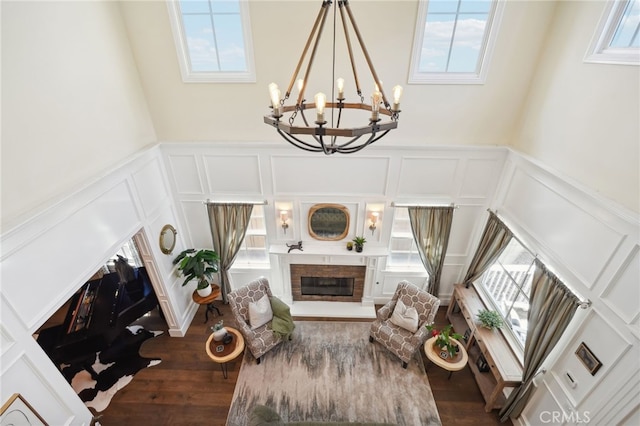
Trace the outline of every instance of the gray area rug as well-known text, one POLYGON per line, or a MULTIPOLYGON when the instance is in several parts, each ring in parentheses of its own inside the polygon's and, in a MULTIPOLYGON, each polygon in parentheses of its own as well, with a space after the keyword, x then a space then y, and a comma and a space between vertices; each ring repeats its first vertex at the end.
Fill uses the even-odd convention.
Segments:
POLYGON ((324 322, 298 321, 292 341, 283 343, 264 355, 261 364, 257 364, 250 352, 246 349, 227 420, 227 426, 244 426, 253 407, 258 403, 275 409, 285 421, 334 421, 385 422, 400 425, 441 425, 440 419, 426 373, 419 352, 410 363, 407 369, 403 369, 401 361, 379 344, 368 342, 370 324, 363 322, 324 322))

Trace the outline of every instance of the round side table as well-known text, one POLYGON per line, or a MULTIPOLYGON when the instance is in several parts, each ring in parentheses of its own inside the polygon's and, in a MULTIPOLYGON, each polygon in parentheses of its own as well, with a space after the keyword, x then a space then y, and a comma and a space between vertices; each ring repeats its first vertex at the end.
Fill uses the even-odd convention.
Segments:
POLYGON ((209 312, 215 311, 220 317, 222 314, 219 310, 214 304, 214 303, 221 293, 221 290, 219 286, 215 284, 211 284, 212 290, 211 294, 205 297, 200 296, 197 292, 197 290, 193 291, 192 298, 194 302, 200 305, 207 305, 207 308, 205 312, 205 323, 208 322, 208 316, 209 312))
POLYGON ((213 340, 213 334, 210 335, 205 345, 207 354, 213 361, 220 364, 223 376, 226 380, 228 376, 228 369, 227 362, 232 360, 242 353, 245 347, 244 339, 241 333, 237 330, 231 327, 225 327, 227 331, 232 337, 232 341, 226 345, 221 342, 217 342, 213 340))
POLYGON ((432 337, 425 342, 423 347, 425 354, 430 361, 440 367, 450 372, 448 378, 449 380, 453 372, 462 370, 466 365, 468 361, 468 355, 463 345, 455 339, 450 340, 457 344, 460 350, 456 357, 453 361, 447 361, 439 356, 439 351, 434 350, 434 344, 436 340, 436 337, 432 337))

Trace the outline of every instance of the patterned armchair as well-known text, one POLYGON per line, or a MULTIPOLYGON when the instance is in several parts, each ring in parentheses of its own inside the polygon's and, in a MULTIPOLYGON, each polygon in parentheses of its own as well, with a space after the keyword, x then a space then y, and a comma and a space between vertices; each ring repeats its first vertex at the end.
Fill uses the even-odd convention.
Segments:
POLYGON ((376 314, 377 318, 371 325, 369 342, 377 341, 401 359, 403 368, 407 368, 408 363, 416 352, 429 336, 425 326, 433 322, 441 301, 427 292, 406 281, 400 281, 392 298, 388 303, 378 310, 376 314), (414 333, 392 323, 390 319, 399 299, 408 307, 415 307, 418 313, 418 330, 414 333))
POLYGON ((228 298, 232 313, 236 321, 239 330, 244 337, 246 345, 259 364, 262 356, 274 347, 281 343, 284 339, 273 332, 271 325, 271 321, 256 329, 252 330, 249 324, 249 303, 256 302, 266 294, 271 298, 272 295, 267 278, 260 278, 251 282, 245 286, 229 293, 228 298))

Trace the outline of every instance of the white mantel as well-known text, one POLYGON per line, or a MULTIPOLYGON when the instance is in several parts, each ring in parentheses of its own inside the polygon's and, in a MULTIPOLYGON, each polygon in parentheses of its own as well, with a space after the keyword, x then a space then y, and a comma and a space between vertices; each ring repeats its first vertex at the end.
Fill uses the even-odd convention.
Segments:
POLYGON ((381 258, 388 256, 388 249, 374 246, 367 247, 361 252, 347 250, 344 245, 316 244, 311 244, 307 247, 303 244, 302 251, 295 249, 290 251, 286 245, 271 245, 269 251, 272 256, 272 261, 278 266, 273 270, 279 277, 274 277, 282 283, 282 299, 291 306, 291 313, 295 316, 318 317, 370 318, 375 318, 375 311, 373 299, 373 284, 376 278, 377 265, 381 258), (293 301, 291 287, 290 264, 346 265, 365 266, 366 270, 362 302, 327 302, 293 301))

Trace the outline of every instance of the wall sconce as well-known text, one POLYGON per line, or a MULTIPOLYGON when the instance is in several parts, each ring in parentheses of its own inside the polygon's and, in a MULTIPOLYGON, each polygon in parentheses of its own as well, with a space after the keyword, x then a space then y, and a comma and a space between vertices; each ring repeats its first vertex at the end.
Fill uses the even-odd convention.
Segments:
POLYGON ((286 210, 281 210, 280 213, 281 226, 283 230, 283 231, 286 235, 286 231, 289 226, 288 222, 287 224, 288 216, 288 211, 286 210))
POLYGON ((375 231, 377 226, 377 222, 379 217, 379 212, 371 212, 370 215, 370 224, 369 228, 372 232, 372 236, 373 235, 375 231))

